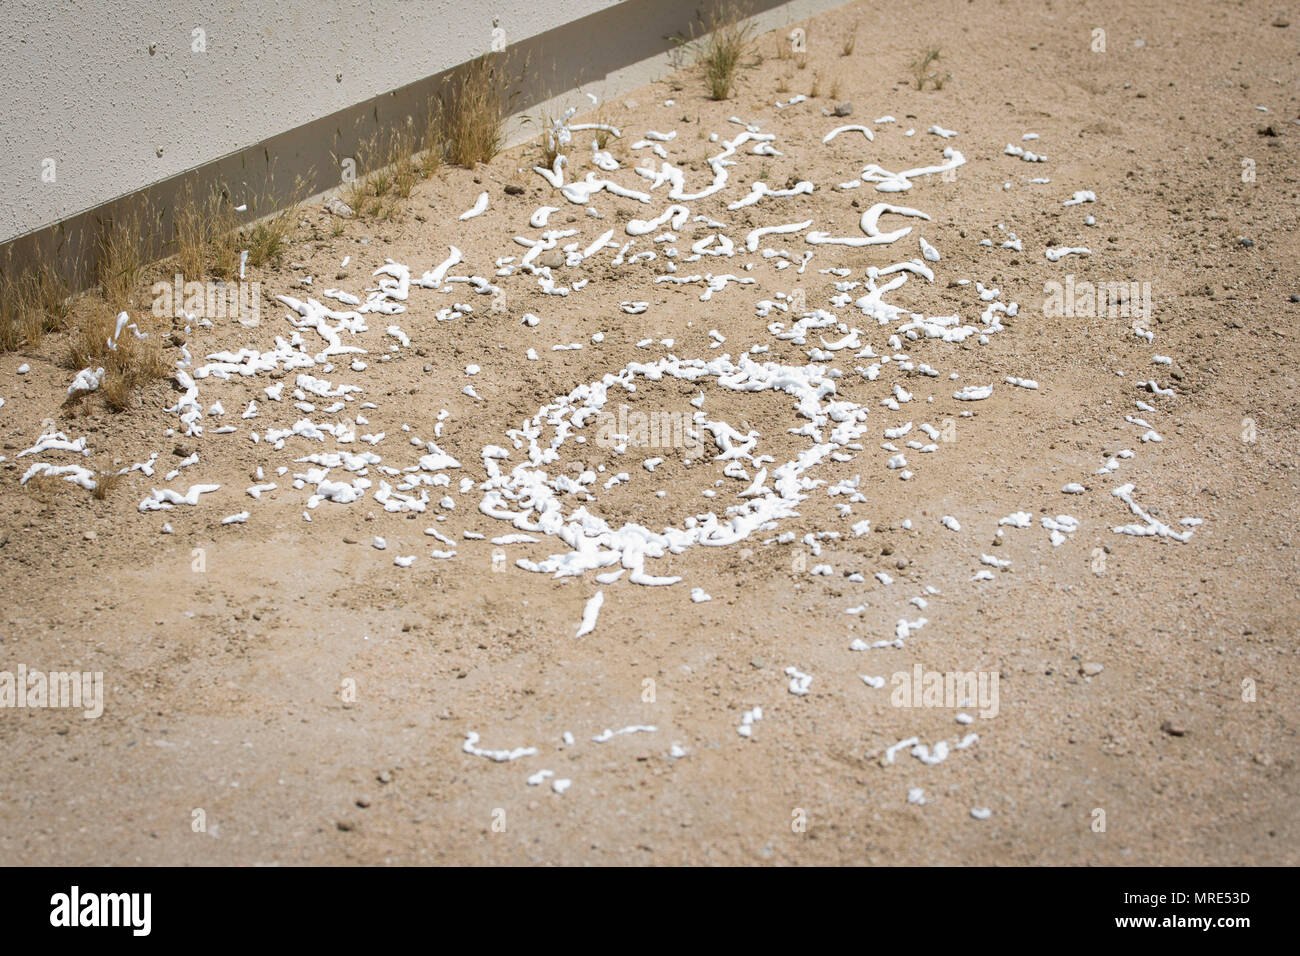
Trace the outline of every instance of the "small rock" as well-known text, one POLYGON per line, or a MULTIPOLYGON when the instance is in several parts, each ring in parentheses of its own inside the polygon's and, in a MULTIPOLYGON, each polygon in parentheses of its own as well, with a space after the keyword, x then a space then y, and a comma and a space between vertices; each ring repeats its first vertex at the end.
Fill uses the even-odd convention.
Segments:
POLYGON ((1170 720, 1165 720, 1161 725, 1161 730, 1165 733, 1171 736, 1181 737, 1185 735, 1187 731, 1180 723, 1170 720))
POLYGON ((391 782, 393 778, 391 772, 386 770, 379 773, 376 778, 379 783, 383 784, 387 784, 391 782))
POLYGON ((520 185, 511 182, 504 187, 504 192, 509 195, 522 195, 524 192, 524 188, 520 185))
POLYGON ((371 804, 370 796, 362 795, 355 800, 356 805, 360 808, 368 808, 371 804))
POLYGON ((538 258, 539 265, 555 268, 563 266, 565 261, 565 256, 563 252, 558 249, 552 249, 541 254, 538 258))
POLYGON ((196 446, 191 442, 185 442, 183 441, 176 444, 173 450, 173 454, 177 457, 182 458, 188 458, 196 452, 196 446))
POLYGON ((852 114, 853 110, 853 104, 847 101, 836 104, 833 110, 833 115, 840 117, 846 117, 852 114))
POLYGON ((353 216, 353 209, 338 197, 332 197, 323 204, 326 211, 342 218, 349 218, 353 216))
POLYGON ((349 832, 355 829, 355 822, 349 819, 341 819, 336 822, 337 829, 344 832, 349 832))
POLYGON ((86 531, 83 536, 84 540, 91 541, 96 540, 97 536, 96 532, 92 531, 86 531))
POLYGON ((1086 676, 1091 677, 1099 675, 1104 669, 1100 663, 1092 662, 1085 662, 1080 669, 1080 673, 1086 676))
POLYGON ((1300 294, 1292 293, 1289 297, 1289 301, 1293 303, 1300 303, 1300 294))
POLYGON ((1255 244, 1253 240, 1246 237, 1240 237, 1239 241, 1242 246, 1246 248, 1252 248, 1255 244))

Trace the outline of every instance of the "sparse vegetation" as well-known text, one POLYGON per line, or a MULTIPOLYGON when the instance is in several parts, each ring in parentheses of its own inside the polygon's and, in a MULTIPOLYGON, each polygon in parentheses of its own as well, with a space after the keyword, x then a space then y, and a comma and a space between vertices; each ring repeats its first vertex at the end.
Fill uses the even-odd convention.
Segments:
POLYGON ((145 214, 140 208, 122 209, 109 220, 102 223, 97 246, 96 277, 105 301, 115 314, 130 307, 133 296, 137 289, 144 262, 145 234, 144 230, 145 214))
MULTIPOLYGON (((609 105, 608 101, 602 97, 595 111, 592 122, 604 126, 614 126, 608 109, 609 105)), ((598 149, 604 150, 609 148, 614 138, 613 133, 605 129, 598 129, 593 131, 593 139, 598 149)))
POLYGON ((821 75, 817 73, 814 73, 812 83, 810 84, 808 96, 814 99, 819 97, 821 92, 821 75))
POLYGON ((96 475, 96 485, 92 492, 92 496, 95 500, 104 501, 123 483, 124 475, 117 472, 101 472, 96 475))
POLYGON ((829 92, 830 98, 836 100, 841 99, 842 93, 842 85, 840 77, 836 77, 832 80, 829 92))
POLYGON ((287 202, 279 203, 273 195, 273 187, 247 203, 256 214, 265 209, 270 213, 243 227, 238 226, 238 216, 228 191, 214 188, 201 199, 189 184, 180 195, 175 213, 176 245, 179 269, 187 279, 198 281, 209 275, 224 279, 238 277, 240 252, 248 251, 247 265, 257 267, 277 259, 282 254, 285 241, 292 230, 298 209, 309 187, 307 178, 299 176, 287 202))
POLYGON ((437 117, 447 161, 471 168, 477 163, 490 161, 502 147, 504 140, 503 124, 506 100, 506 76, 498 58, 492 54, 484 54, 463 68, 452 82, 451 90, 440 103, 437 117))
POLYGON ((851 56, 855 48, 859 22, 855 21, 842 42, 840 53, 841 57, 846 57, 851 56))
POLYGON ((754 29, 752 23, 743 22, 743 13, 736 6, 725 6, 712 13, 704 23, 705 36, 690 43, 696 64, 702 69, 711 99, 720 101, 731 98, 743 60, 752 50, 754 29))
POLYGON ((174 226, 179 270, 186 279, 201 280, 205 272, 205 265, 208 248, 208 221, 203 208, 197 197, 194 182, 186 182, 179 195, 174 214, 174 226))
MULTIPOLYGON (((571 119, 572 111, 567 115, 559 118, 544 110, 536 120, 541 129, 536 145, 540 155, 539 165, 550 170, 565 145, 563 134, 567 121, 571 119)), ((532 117, 524 117, 524 123, 533 123, 532 117)))
POLYGON ((238 276, 239 236, 234 205, 226 192, 213 188, 208 197, 206 214, 207 228, 207 257, 209 273, 220 278, 238 276))
POLYGON ((214 187, 205 196, 199 196, 192 184, 187 184, 179 195, 174 216, 178 269, 188 281, 201 281, 210 275, 225 279, 237 275, 241 238, 237 223, 237 216, 228 195, 214 187))
POLYGON ((287 202, 280 204, 273 198, 269 186, 267 193, 255 200, 252 205, 256 213, 266 208, 271 212, 240 230, 240 243, 248 252, 248 265, 256 267, 276 259, 281 255, 285 241, 293 228, 299 208, 309 189, 308 181, 300 176, 295 181, 294 187, 287 202))
POLYGON ((387 221, 397 217, 399 194, 404 198, 410 194, 416 173, 416 163, 410 155, 400 156, 399 136, 393 135, 386 147, 381 146, 377 136, 359 145, 356 158, 358 169, 369 169, 347 185, 342 196, 357 218, 374 218, 387 221))
POLYGON ((392 191, 398 197, 404 199, 409 198, 416 184, 421 178, 420 164, 416 158, 418 148, 413 121, 408 117, 405 125, 390 135, 386 160, 392 176, 392 191))
MULTIPOLYGON (((138 388, 167 375, 170 371, 162 357, 157 330, 143 338, 138 338, 130 328, 126 328, 117 336, 117 313, 93 296, 88 296, 80 305, 79 314, 71 323, 66 366, 75 370, 104 367, 105 373, 99 388, 90 395, 99 395, 112 411, 122 411, 130 406, 131 397, 138 388)), ((70 396, 65 404, 75 404, 85 398, 85 393, 70 396)), ((133 321, 143 321, 142 317, 133 317, 133 321)))
POLYGON ((934 47, 922 50, 912 64, 913 78, 918 91, 925 90, 925 85, 928 81, 934 90, 941 90, 947 81, 951 78, 951 74, 940 75, 937 71, 931 69, 932 65, 942 58, 940 48, 934 47))
POLYGON ((445 148, 441 125, 441 115, 436 98, 430 98, 422 129, 417 141, 418 154, 414 160, 421 176, 427 179, 437 172, 445 161, 445 148))
POLYGON ((44 334, 61 330, 67 317, 68 291, 62 279, 52 266, 44 264, 19 270, 10 259, 0 273, 0 351, 9 351, 38 344, 44 334))

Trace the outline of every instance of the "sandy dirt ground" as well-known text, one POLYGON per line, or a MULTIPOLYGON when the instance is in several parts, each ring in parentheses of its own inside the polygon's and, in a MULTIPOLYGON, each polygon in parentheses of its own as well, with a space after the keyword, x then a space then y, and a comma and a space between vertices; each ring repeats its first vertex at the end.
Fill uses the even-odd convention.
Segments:
MULTIPOLYGON (((603 176, 651 202, 601 192, 576 205, 534 171, 536 147, 514 149, 473 170, 447 169, 420 185, 392 222, 346 221, 310 205, 280 268, 260 270, 262 323, 151 321, 146 292, 133 313, 143 327, 184 340, 192 372, 282 346, 304 366, 196 379, 203 434, 187 435, 177 385, 160 381, 120 415, 89 399, 66 409, 65 342, 0 357, 1 669, 103 673, 103 715, 62 708, 0 709, 0 859, 10 864, 1293 864, 1300 861, 1297 747, 1300 605, 1297 559, 1300 27, 1275 4, 939 2, 918 6, 855 2, 805 23, 806 60, 790 52, 789 28, 761 37, 734 99, 713 103, 690 68, 573 118, 619 126, 609 173, 592 166, 591 131, 574 131, 566 182, 603 176), (686 531, 763 504, 786 509, 741 540, 644 558, 644 572, 681 581, 659 586, 520 568, 572 550, 554 531, 581 506, 593 523, 686 531), (547 405, 634 363, 716 363, 702 379, 638 377, 636 392, 612 388, 607 406, 687 423, 704 441, 613 448, 573 421, 553 461, 531 470, 523 426, 547 405), (591 473, 545 531, 490 516, 480 507, 516 468, 557 485, 591 473), (893 675, 916 669, 997 678, 996 717, 969 705, 903 706, 893 675), (690 216, 633 237, 627 227, 670 208, 669 189, 633 171, 677 165, 691 194, 715 181, 709 161, 748 129, 758 133, 736 147, 722 191, 684 203, 690 216), (1069 281, 1138 284, 1151 316, 1044 305, 1069 281), (103 501, 61 477, 20 482, 35 462, 119 470, 158 454, 103 501), (401 310, 329 320, 341 354, 276 295, 350 312, 327 288, 401 310), (461 283, 426 289, 374 274, 390 258, 419 279, 453 247, 465 256, 446 276, 481 276, 500 293, 461 283), (859 217, 880 202, 925 212, 929 220, 886 212, 880 231, 912 230, 894 242, 862 246, 808 243, 811 233, 865 239, 859 217), (945 147, 966 161, 887 193, 859 177, 868 163, 893 172, 945 164, 945 147), (152 490, 219 484, 191 505, 140 511, 152 490), (908 262, 913 270, 876 276, 892 315, 861 308, 870 270, 908 262), (808 180, 816 189, 729 210, 759 179, 778 191, 808 180), (915 90, 909 63, 930 46, 942 89, 915 90), (718 289, 654 279, 726 274, 754 281, 718 289), (547 230, 576 230, 526 268, 519 261, 547 230), (86 447, 19 455, 53 430, 86 447), (696 417, 735 429, 731 461, 696 417), (691 246, 719 232, 735 254, 693 256, 691 246), (305 375, 358 392, 294 395, 305 375), (383 460, 332 459, 325 485, 306 456, 346 453, 383 460), (756 227, 811 221, 797 232, 746 238, 756 227), (502 761, 465 750, 467 739, 486 751, 534 750, 502 761), (604 598, 592 631, 575 637, 596 594, 604 598), (362 494, 350 503, 312 497, 346 486, 362 494), (561 295, 546 294, 532 270, 544 263, 561 295), (327 432, 273 437, 304 419, 327 432), (801 485, 786 464, 816 453, 801 485), (990 397, 962 402, 957 391, 992 384, 990 397), (557 206, 545 228, 528 222, 540 205, 557 206), (1004 152, 1008 144, 1047 157, 1035 163, 1004 152), (718 375, 722 362, 770 369, 718 375), (485 190, 486 212, 459 220, 485 190), (1055 247, 1089 249, 1049 262, 1055 247)), ((493 499, 522 515, 526 497, 493 499)))

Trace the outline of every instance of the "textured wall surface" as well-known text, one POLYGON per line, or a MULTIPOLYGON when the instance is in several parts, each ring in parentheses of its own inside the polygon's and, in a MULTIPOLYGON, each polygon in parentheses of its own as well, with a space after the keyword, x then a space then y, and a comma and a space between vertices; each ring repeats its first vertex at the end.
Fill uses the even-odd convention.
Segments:
POLYGON ((462 63, 490 49, 494 16, 510 43, 622 2, 618 0, 511 0, 478 3, 449 0, 235 0, 223 4, 191 0, 4 0, 0 8, 0 215, 0 242, 391 90, 462 63))
MULTIPOLYGON (((607 96, 644 82, 665 68, 663 33, 687 29, 698 8, 714 5, 715 0, 255 0, 0 0, 0 244, 82 213, 440 73, 490 50, 496 25, 509 45, 555 36, 539 48, 556 76, 554 93, 575 85, 553 68, 560 58, 578 66, 584 82, 608 79, 607 96)), ((767 29, 837 5, 841 0, 753 0, 757 24, 767 29)))

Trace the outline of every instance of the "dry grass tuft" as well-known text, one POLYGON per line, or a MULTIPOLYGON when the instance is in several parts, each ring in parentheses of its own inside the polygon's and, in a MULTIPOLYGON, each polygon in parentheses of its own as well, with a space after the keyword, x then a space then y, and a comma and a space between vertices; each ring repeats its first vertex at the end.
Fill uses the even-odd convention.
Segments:
MULTIPOLYGON (((254 199, 250 204, 254 214, 262 217, 239 230, 240 245, 248 252, 247 265, 258 267, 280 258, 284 250, 284 245, 294 226, 302 202, 309 190, 309 178, 300 177, 296 179, 288 201, 280 204, 274 199, 269 186, 267 193, 254 199)), ((237 255, 234 275, 238 275, 237 255)))
MULTIPOLYGON (((569 117, 556 117, 548 111, 543 111, 536 121, 541 130, 535 145, 540 157, 538 165, 548 169, 552 168, 559 154, 563 152, 565 144, 560 139, 569 117)), ((532 122, 532 117, 524 117, 526 123, 532 122)))
POLYGON ((240 237, 237 224, 238 216, 234 209, 234 204, 226 191, 214 188, 209 194, 206 211, 207 227, 207 256, 208 272, 215 277, 226 279, 237 277, 239 268, 240 237))
MULTIPOLYGON (((608 102, 603 96, 594 113, 593 122, 600 125, 617 126, 611 113, 608 102)), ((615 138, 613 133, 604 129, 593 130, 593 139, 598 149, 606 151, 615 138)))
POLYGON ((203 281, 209 274, 220 277, 229 277, 238 274, 239 240, 236 215, 229 197, 214 187, 204 197, 198 194, 193 183, 187 183, 180 192, 174 214, 175 238, 178 269, 187 281, 203 281))
POLYGON ((191 181, 182 186, 174 212, 174 224, 177 253, 178 269, 187 280, 201 281, 205 274, 206 260, 208 249, 208 221, 205 211, 196 194, 195 184, 191 181))
POLYGON ((133 296, 138 288, 144 263, 145 231, 146 213, 139 208, 124 209, 102 224, 97 246, 96 277, 103 297, 114 313, 130 308, 133 296))
POLYGON ((854 51, 856 43, 857 33, 859 26, 859 21, 855 21, 842 42, 840 53, 841 57, 847 57, 852 55, 854 51))
POLYGON ((417 143, 416 165, 421 175, 426 179, 431 177, 440 170, 445 160, 445 148, 440 119, 440 112, 437 99, 431 97, 417 143))
POLYGON ((484 54, 464 67, 451 82, 451 88, 440 102, 436 116, 446 160, 454 164, 472 168, 476 164, 489 162, 500 150, 504 141, 503 123, 506 103, 506 76, 503 63, 496 54, 484 54))
MULTIPOLYGON (((92 394, 100 396, 107 407, 114 411, 123 411, 130 407, 135 391, 151 382, 169 375, 171 371, 162 357, 159 328, 146 328, 147 338, 137 338, 132 329, 125 328, 113 343, 117 324, 116 313, 100 302, 88 299, 71 325, 66 366, 75 370, 104 367, 105 373, 99 388, 92 394)), ((87 396, 74 394, 64 404, 74 404, 87 396)), ((132 317, 138 324, 145 321, 141 314, 132 317)))
POLYGON ((273 183, 264 194, 247 202, 257 220, 241 227, 228 189, 212 188, 206 195, 200 196, 192 183, 187 183, 180 192, 174 215, 177 267, 187 281, 203 281, 208 275, 224 279, 238 278, 240 253, 247 250, 247 264, 256 268, 282 256, 285 243, 293 228, 297 213, 309 187, 309 178, 298 177, 288 201, 282 204, 275 199, 273 183))
MULTIPOLYGON (((704 21, 705 36, 690 44, 697 65, 702 69, 711 99, 718 101, 729 99, 734 90, 740 68, 746 56, 752 52, 754 27, 752 23, 744 23, 742 10, 733 5, 727 5, 711 13, 708 19, 704 21)), ((778 56, 783 59, 784 55, 778 51, 778 56)))
POLYGON ((394 194, 401 199, 408 199, 411 195, 415 185, 422 177, 421 168, 415 157, 415 139, 409 129, 394 135, 394 145, 390 154, 393 160, 394 174, 394 194))
POLYGON ((930 69, 941 57, 941 52, 939 48, 933 47, 921 51, 911 65, 915 84, 918 91, 924 90, 925 85, 928 81, 935 90, 941 90, 947 81, 951 78, 951 74, 941 75, 930 69))
POLYGON ((344 191, 343 198, 358 218, 371 218, 388 221, 395 218, 399 210, 398 199, 408 197, 418 175, 417 163, 409 153, 404 156, 399 155, 402 146, 398 143, 405 141, 408 145, 414 141, 395 133, 385 145, 376 137, 358 146, 357 160, 359 168, 370 167, 369 171, 350 182, 344 191))
POLYGON ((20 270, 10 261, 0 273, 0 352, 38 345, 44 334, 62 329, 68 313, 68 290, 60 275, 50 264, 46 263, 20 270))
POLYGON ((95 500, 104 501, 122 484, 125 476, 116 472, 108 472, 106 473, 98 473, 96 477, 96 485, 92 492, 92 496, 95 500))

